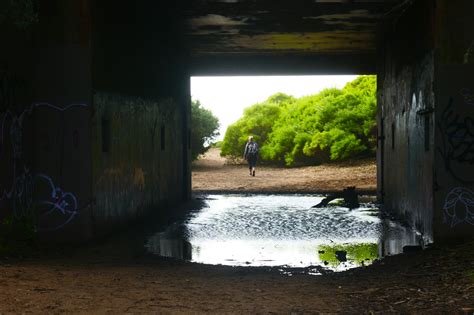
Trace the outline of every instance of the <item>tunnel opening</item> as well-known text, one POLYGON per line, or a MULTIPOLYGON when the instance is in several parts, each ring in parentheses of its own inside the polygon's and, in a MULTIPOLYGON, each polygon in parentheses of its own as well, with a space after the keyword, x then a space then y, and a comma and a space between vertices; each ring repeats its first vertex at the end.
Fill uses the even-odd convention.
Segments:
POLYGON ((330 193, 354 186, 363 193, 376 191, 376 150, 380 139, 377 120, 376 75, 302 75, 268 76, 191 76, 191 146, 193 161, 193 190, 199 192, 313 192, 330 193), (248 165, 245 155, 245 148, 250 135, 257 144, 257 176, 244 170, 248 165), (361 176, 354 178, 351 172, 341 172, 349 167, 353 171, 362 171, 361 176), (322 177, 320 171, 325 172, 326 180, 311 181, 311 177, 322 177), (307 171, 307 167, 316 167, 321 169, 307 171), (248 175, 255 177, 252 184, 248 175), (206 176, 206 172, 212 172, 212 177, 206 176), (267 182, 259 181, 265 178, 267 182))
MULTIPOLYGON (((331 160, 330 150, 314 150, 313 154, 328 154, 326 159, 310 160, 287 159, 272 161, 269 147, 273 144, 278 129, 292 128, 309 134, 307 121, 313 119, 313 124, 323 118, 310 115, 327 114, 325 106, 336 105, 340 108, 332 108, 333 120, 340 122, 336 129, 346 126, 352 131, 347 121, 356 122, 356 129, 365 123, 356 120, 358 104, 342 104, 356 97, 350 89, 367 89, 356 75, 334 76, 235 76, 191 77, 192 117, 197 106, 223 120, 218 137, 212 132, 200 142, 209 148, 192 162, 192 178, 193 198, 203 201, 201 205, 191 208, 186 216, 166 229, 151 236, 146 245, 150 253, 199 263, 241 266, 269 266, 278 268, 283 273, 303 272, 313 274, 345 270, 370 264, 386 255, 399 254, 407 247, 418 247, 422 242, 419 234, 404 223, 386 217, 377 201, 376 164, 375 152, 383 133, 377 125, 375 89, 373 90, 372 129, 368 128, 365 134, 372 136, 373 149, 370 154, 357 154, 356 149, 353 157, 331 160), (247 164, 242 157, 249 134, 256 138, 261 150, 255 176, 247 171, 247 164), (344 196, 337 193, 354 186, 359 204, 352 208, 346 204, 344 196)), ((202 131, 201 120, 192 121, 190 138, 193 142, 193 132, 202 131)), ((292 139, 283 140, 301 146, 294 131, 292 139)), ((319 133, 330 132, 330 128, 322 125, 319 133)), ((355 102, 368 102, 365 97, 355 102)), ((296 148, 290 148, 287 154, 294 152, 296 148)))

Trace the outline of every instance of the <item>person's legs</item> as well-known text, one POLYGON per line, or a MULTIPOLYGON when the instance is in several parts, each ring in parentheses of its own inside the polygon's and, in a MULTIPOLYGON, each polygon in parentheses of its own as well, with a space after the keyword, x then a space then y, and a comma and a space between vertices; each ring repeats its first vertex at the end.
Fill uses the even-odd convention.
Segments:
POLYGON ((249 166, 250 174, 251 176, 255 176, 255 168, 257 160, 257 156, 256 155, 254 156, 250 156, 249 159, 249 166))

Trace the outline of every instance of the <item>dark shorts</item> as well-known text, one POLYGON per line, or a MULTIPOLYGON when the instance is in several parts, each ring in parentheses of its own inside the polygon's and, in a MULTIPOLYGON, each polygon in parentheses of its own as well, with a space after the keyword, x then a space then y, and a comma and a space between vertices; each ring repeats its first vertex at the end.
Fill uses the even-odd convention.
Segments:
POLYGON ((247 163, 248 161, 249 168, 255 167, 257 162, 257 154, 248 154, 247 159, 247 163))

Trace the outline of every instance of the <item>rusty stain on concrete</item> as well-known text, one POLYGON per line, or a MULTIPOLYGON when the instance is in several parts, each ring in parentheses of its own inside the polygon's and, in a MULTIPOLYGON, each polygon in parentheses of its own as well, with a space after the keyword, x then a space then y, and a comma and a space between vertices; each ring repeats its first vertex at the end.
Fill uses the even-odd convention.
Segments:
POLYGON ((134 185, 139 187, 140 189, 144 189, 145 187, 145 173, 142 168, 135 168, 134 171, 133 177, 133 181, 134 185))

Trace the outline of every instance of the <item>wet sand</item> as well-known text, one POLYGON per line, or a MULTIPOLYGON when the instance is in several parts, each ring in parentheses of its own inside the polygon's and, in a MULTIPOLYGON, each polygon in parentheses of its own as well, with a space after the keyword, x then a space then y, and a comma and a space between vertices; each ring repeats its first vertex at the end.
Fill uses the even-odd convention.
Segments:
MULTIPOLYGON (((27 259, 0 258, 0 314, 16 314, 20 313, 51 314, 65 313, 82 314, 205 314, 307 314, 330 313, 356 314, 393 313, 434 314, 445 313, 472 314, 474 310, 474 243, 451 247, 434 248, 386 258, 367 267, 319 276, 296 274, 292 276, 283 275, 274 269, 201 265, 147 256, 141 250, 144 241, 138 232, 142 228, 139 224, 127 232, 122 232, 98 243, 78 248, 67 248, 47 253, 43 252, 27 259)), ((362 168, 358 174, 348 170, 346 178, 337 184, 341 177, 341 173, 331 175, 329 170, 338 168, 324 167, 327 171, 319 173, 318 168, 310 168, 302 170, 277 170, 258 167, 256 178, 247 178, 245 166, 232 166, 232 174, 226 173, 227 166, 220 166, 221 170, 215 169, 204 161, 199 161, 193 174, 195 189, 210 190, 221 187, 219 181, 227 181, 226 189, 231 189, 236 182, 245 188, 236 191, 245 190, 247 180, 254 184, 262 177, 259 185, 247 185, 253 189, 285 191, 290 180, 306 184, 291 187, 297 191, 322 191, 342 188, 349 185, 374 189, 374 166, 365 164, 354 166, 362 168), (325 178, 327 186, 317 185, 306 176, 311 170, 325 178), (200 178, 207 178, 206 185, 202 187, 200 178), (275 180, 263 179, 271 173, 275 180), (290 174, 285 179, 281 174, 290 174)))
POLYGON ((102 245, 92 248, 20 261, 2 260, 0 264, 0 314, 32 313, 37 314, 73 313, 78 314, 201 314, 205 313, 222 314, 313 314, 324 313, 363 314, 409 313, 422 314, 472 314, 474 310, 474 257, 473 244, 447 249, 433 249, 421 252, 389 257, 382 261, 368 267, 320 276, 299 275, 286 276, 266 268, 212 266, 136 256, 122 248, 127 239, 112 245, 102 245))

